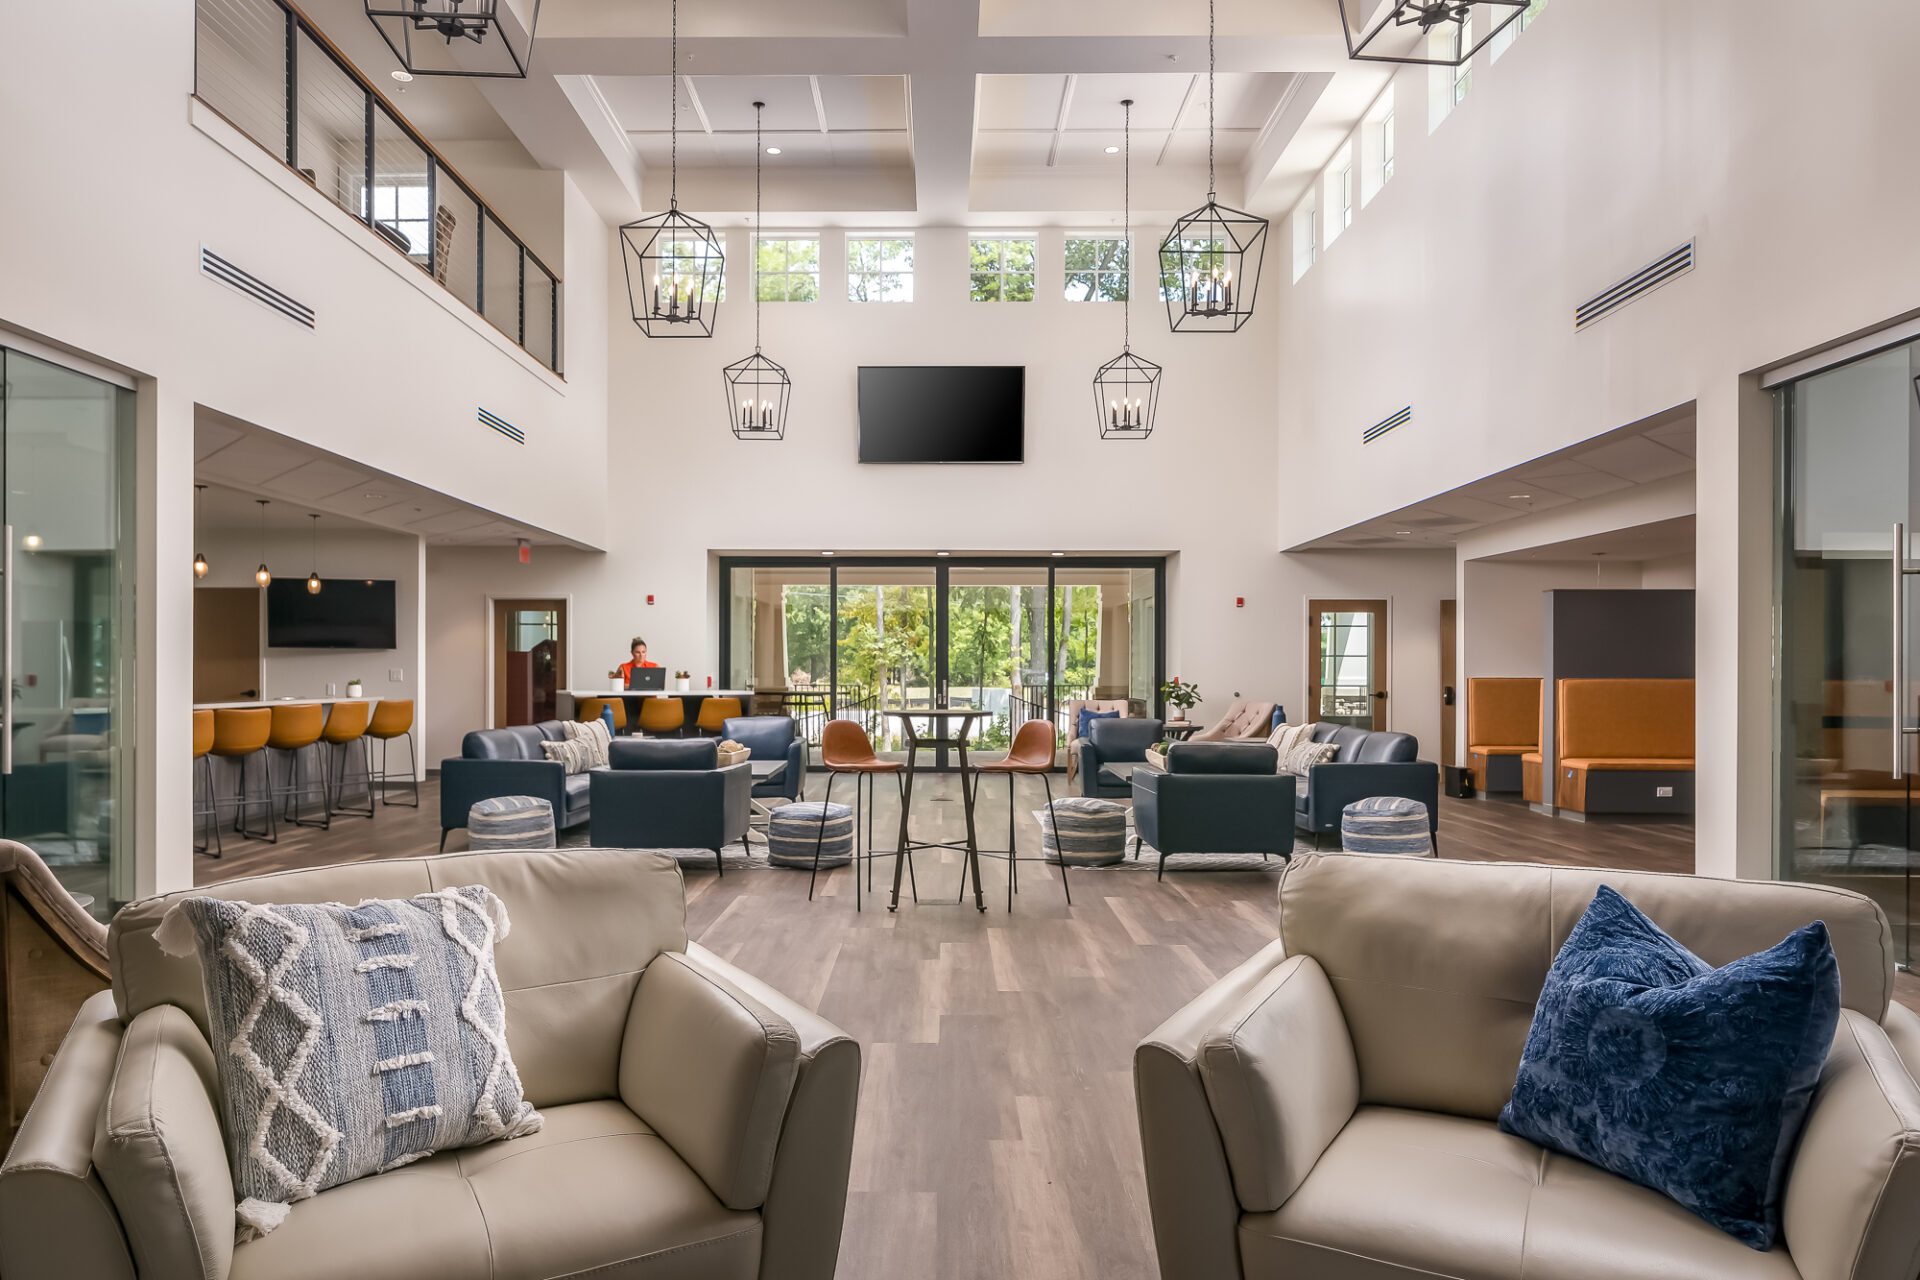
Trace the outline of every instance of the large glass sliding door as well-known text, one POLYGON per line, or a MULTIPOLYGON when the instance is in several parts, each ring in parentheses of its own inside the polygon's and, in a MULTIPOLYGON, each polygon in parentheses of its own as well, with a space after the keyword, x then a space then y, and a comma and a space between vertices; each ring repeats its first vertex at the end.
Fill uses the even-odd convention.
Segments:
POLYGON ((133 891, 126 833, 131 829, 132 583, 126 560, 130 539, 133 393, 123 388, 14 350, 0 348, 0 534, 0 683, 10 690, 0 734, 0 833, 34 847, 69 889, 103 919, 133 891))
POLYGON ((1156 560, 963 559, 895 557, 817 562, 771 558, 728 559, 722 563, 721 666, 734 686, 754 689, 757 710, 792 710, 811 742, 828 716, 858 720, 883 752, 899 752, 897 724, 883 713, 939 705, 978 707, 990 713, 973 728, 973 741, 988 749, 1004 748, 1023 722, 1053 719, 1065 752, 1067 704, 1083 697, 1126 699, 1136 715, 1152 713, 1163 667, 1164 633, 1158 608, 1165 568, 1156 560))
POLYGON ((1898 348, 1788 384, 1777 392, 1782 443, 1777 682, 1780 712, 1779 873, 1783 878, 1843 885, 1874 897, 1892 922, 1898 961, 1908 963, 1912 952, 1916 829, 1915 682, 1920 613, 1914 606, 1917 506, 1920 346, 1898 348))

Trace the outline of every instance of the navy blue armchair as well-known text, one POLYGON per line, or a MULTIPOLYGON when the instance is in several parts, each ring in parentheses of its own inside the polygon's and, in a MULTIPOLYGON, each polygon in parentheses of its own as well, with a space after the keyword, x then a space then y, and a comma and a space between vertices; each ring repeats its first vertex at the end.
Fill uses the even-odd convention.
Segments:
POLYGON ((1121 717, 1089 720, 1087 737, 1076 741, 1073 748, 1078 754, 1078 779, 1082 796, 1123 797, 1131 794, 1130 770, 1121 766, 1144 763, 1146 751, 1162 738, 1164 730, 1163 722, 1157 719, 1121 717))
POLYGON ((1143 842, 1159 852, 1158 876, 1163 877, 1169 855, 1205 853, 1252 853, 1290 857, 1295 845, 1294 811, 1297 778, 1277 772, 1277 751, 1263 743, 1180 743, 1168 748, 1166 772, 1147 767, 1134 770, 1131 781, 1135 827, 1135 855, 1143 842))
POLYGON ((784 761, 787 767, 782 774, 754 785, 751 794, 757 798, 782 798, 792 801, 804 800, 808 750, 806 742, 796 733, 794 718, 783 715, 728 718, 723 722, 722 735, 749 749, 751 759, 757 761, 784 761))
POLYGON ((1427 808, 1431 832, 1437 841, 1440 772, 1435 762, 1418 760, 1418 741, 1413 735, 1322 723, 1313 727, 1312 740, 1335 743, 1339 749, 1332 761, 1310 768, 1296 802, 1296 825, 1313 837, 1316 849, 1321 835, 1339 831, 1343 809, 1349 803, 1370 797, 1391 796, 1421 801, 1427 808))
POLYGON ((557 830, 571 828, 589 819, 590 790, 588 774, 566 775, 561 763, 546 759, 540 743, 564 739, 562 721, 546 721, 538 724, 469 732, 463 739, 461 757, 444 759, 441 766, 441 824, 440 849, 444 851, 449 832, 467 827, 470 807, 480 800, 510 796, 531 796, 549 801, 557 830))
POLYGON ((746 836, 751 805, 751 770, 747 763, 718 768, 717 741, 696 739, 625 739, 616 740, 610 749, 610 767, 591 771, 592 812, 588 842, 595 847, 711 850, 723 875, 722 848, 746 836))

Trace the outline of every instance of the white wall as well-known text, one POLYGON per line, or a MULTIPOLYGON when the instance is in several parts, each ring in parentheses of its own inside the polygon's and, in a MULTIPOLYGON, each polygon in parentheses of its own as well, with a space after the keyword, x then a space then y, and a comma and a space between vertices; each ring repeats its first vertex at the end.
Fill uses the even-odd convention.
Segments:
MULTIPOLYGON (((485 715, 486 596, 572 595, 572 671, 597 675, 623 656, 631 634, 646 634, 656 661, 718 676, 718 553, 839 551, 1170 552, 1168 669, 1202 685, 1216 714, 1233 691, 1284 701, 1296 717, 1303 713, 1305 602, 1311 595, 1392 598, 1396 720, 1432 743, 1438 731, 1438 601, 1453 591, 1453 558, 1442 553, 1278 555, 1273 546, 1273 508, 1298 485, 1274 486, 1280 460, 1273 431, 1272 313, 1263 311, 1237 336, 1170 335, 1158 301, 1134 303, 1135 351, 1166 366, 1156 433, 1146 442, 1101 441, 1094 418, 1091 376, 1122 345, 1119 308, 1062 300, 1060 231, 1040 233, 1038 300, 1021 305, 968 302, 965 231, 923 228, 918 234, 915 302, 859 305, 845 300, 841 233, 824 235, 822 301, 764 307, 764 350, 794 377, 793 414, 783 443, 740 442, 728 430, 720 367, 752 351, 751 307, 730 300, 712 341, 647 340, 632 326, 616 279, 611 335, 609 462, 615 481, 604 556, 539 548, 525 568, 505 549, 429 549, 429 683, 438 714, 429 756, 449 755, 485 715), (856 370, 862 364, 1026 364, 1028 462, 1018 467, 875 467, 856 464, 856 370)), ((730 299, 749 298, 745 233, 729 234, 730 299)), ((1150 236, 1136 237, 1142 280, 1151 288, 1150 236)))
POLYGON ((1695 557, 1691 552, 1679 555, 1649 560, 1642 562, 1640 586, 1647 589, 1691 589, 1696 586, 1695 557))

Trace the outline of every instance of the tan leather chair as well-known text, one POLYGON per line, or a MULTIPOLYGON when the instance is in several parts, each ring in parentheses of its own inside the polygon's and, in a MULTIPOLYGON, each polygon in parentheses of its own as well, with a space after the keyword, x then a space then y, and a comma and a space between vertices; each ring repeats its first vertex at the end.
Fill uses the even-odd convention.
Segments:
MULTIPOLYGON (((917 902, 917 880, 913 879, 913 865, 907 838, 907 796, 904 762, 880 759, 866 731, 853 720, 832 719, 825 723, 821 740, 822 766, 828 775, 823 804, 830 804, 835 778, 851 774, 855 784, 853 869, 857 911, 863 910, 863 893, 872 889, 874 787, 879 776, 895 776, 902 810, 899 857, 906 858, 914 902, 917 902), (866 883, 863 891, 861 869, 863 858, 866 866, 866 883), (865 818, 864 852, 861 831, 863 811, 865 818)), ((823 819, 817 838, 814 862, 809 881, 809 902, 814 895, 825 828, 823 819)))
POLYGON ((1157 1252, 1167 1280, 1277 1277, 1352 1280, 1447 1276, 1511 1280, 1914 1280, 1920 1231, 1920 1016, 1892 1002, 1892 944, 1886 918, 1868 898, 1829 887, 1522 865, 1341 855, 1296 857, 1280 883, 1280 938, 1213 986, 1142 1041, 1135 1054, 1135 1083, 1157 1252), (1784 1187, 1784 1241, 1759 1254, 1655 1192, 1498 1131, 1494 1120, 1510 1093, 1538 994, 1555 953, 1602 883, 1623 893, 1704 960, 1718 965, 1769 946, 1815 918, 1828 924, 1843 981, 1841 1022, 1784 1187))
POLYGON ((0 839, 0 957, 0 1084, 0 1144, 10 1140, 34 1099, 76 1010, 92 995, 103 990, 108 983, 107 930, 73 897, 31 847, 0 839))
MULTIPOLYGON (((1008 864, 1008 911, 1012 912, 1014 895, 1017 891, 1017 856, 1015 786, 1016 776, 1039 776, 1043 782, 1048 820, 1054 822, 1053 800, 1050 780, 1055 761, 1056 735, 1051 720, 1035 719, 1021 724, 1006 756, 972 766, 976 804, 980 781, 987 776, 1004 775, 1007 779, 1009 808, 1007 860, 1008 864)), ((1067 882, 1068 864, 1063 853, 1059 867, 1066 904, 1071 906, 1071 893, 1067 882)), ((963 864, 961 895, 963 901, 966 888, 966 876, 963 864)), ((1056 821, 1054 827, 1055 848, 1061 848, 1056 821)))
POLYGON ((860 1071, 859 1047, 828 1022, 686 940, 682 876, 670 855, 626 850, 579 849, 462 854, 348 865, 235 880, 194 892, 261 903, 363 900, 475 883, 490 886, 507 906, 513 928, 496 953, 514 1061, 545 1126, 533 1136, 441 1154, 301 1200, 271 1235, 235 1245, 235 1197, 223 1145, 198 961, 162 956, 151 935, 176 895, 131 904, 114 921, 110 941, 115 986, 84 1004, 0 1173, 0 1271, 10 1280, 279 1280, 660 1275, 718 1280, 829 1280, 836 1268, 860 1071))
POLYGON ((1277 705, 1272 702, 1234 700, 1219 720, 1212 725, 1193 734, 1190 740, 1195 742, 1216 741, 1243 741, 1264 742, 1272 731, 1272 718, 1277 705))

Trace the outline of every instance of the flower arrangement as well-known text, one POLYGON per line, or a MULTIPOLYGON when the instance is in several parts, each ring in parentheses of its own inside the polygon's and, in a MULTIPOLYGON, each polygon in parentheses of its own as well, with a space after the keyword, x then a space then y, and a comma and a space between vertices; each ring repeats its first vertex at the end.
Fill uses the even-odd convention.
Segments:
POLYGON ((1175 709, 1177 713, 1169 718, 1184 720, 1188 712, 1203 700, 1197 685, 1184 682, 1176 675, 1160 686, 1159 691, 1162 699, 1168 707, 1175 709))

